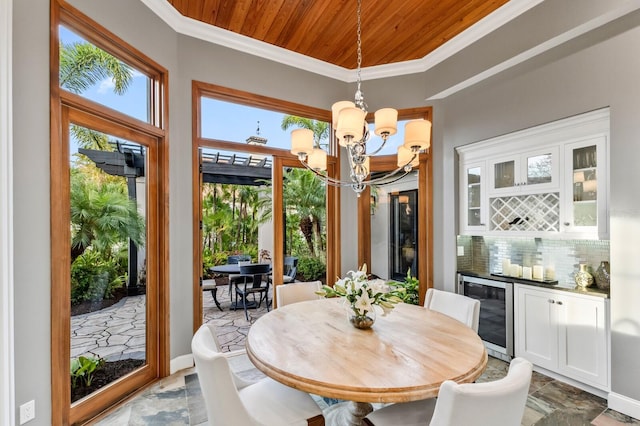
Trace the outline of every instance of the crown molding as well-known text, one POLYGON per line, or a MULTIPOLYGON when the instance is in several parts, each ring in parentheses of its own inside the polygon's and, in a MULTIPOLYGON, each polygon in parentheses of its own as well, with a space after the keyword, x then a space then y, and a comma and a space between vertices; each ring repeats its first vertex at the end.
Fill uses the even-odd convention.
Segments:
MULTIPOLYGON (((259 57, 345 82, 355 82, 357 78, 357 70, 351 70, 294 52, 223 29, 183 16, 165 0, 140 0, 176 32, 259 57)), ((435 66, 491 32, 542 2, 544 0, 512 0, 421 59, 362 68, 361 73, 362 80, 368 80, 391 77, 423 72, 435 66)))
POLYGON ((629 2, 609 12, 599 16, 587 22, 548 40, 503 62, 496 65, 438 93, 425 99, 427 101, 432 101, 442 99, 480 82, 554 48, 569 41, 607 24, 623 16, 640 9, 640 2, 629 2))

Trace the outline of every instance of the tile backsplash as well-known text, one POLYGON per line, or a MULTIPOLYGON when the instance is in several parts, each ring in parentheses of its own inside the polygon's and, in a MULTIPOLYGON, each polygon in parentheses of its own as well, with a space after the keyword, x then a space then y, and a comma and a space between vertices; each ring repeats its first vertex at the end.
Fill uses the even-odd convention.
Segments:
POLYGON ((457 236, 457 245, 464 247, 464 256, 457 256, 457 270, 481 273, 502 273, 502 259, 509 259, 512 264, 518 264, 524 266, 542 265, 545 270, 552 268, 555 272, 555 278, 561 283, 573 283, 575 274, 579 269, 579 263, 587 263, 589 272, 593 273, 602 261, 609 261, 610 253, 609 240, 557 240, 537 238, 506 237, 457 236))

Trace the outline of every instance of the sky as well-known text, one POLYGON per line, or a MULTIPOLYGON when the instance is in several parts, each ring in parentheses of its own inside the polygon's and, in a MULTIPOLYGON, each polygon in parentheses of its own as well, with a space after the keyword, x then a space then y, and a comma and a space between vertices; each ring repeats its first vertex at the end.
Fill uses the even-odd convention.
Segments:
MULTIPOLYGON (((285 149, 290 149, 290 133, 292 129, 285 131, 280 127, 284 114, 203 97, 202 104, 202 135, 207 138, 243 143, 251 136, 259 136, 267 139, 267 146, 285 149)), ((134 71, 134 78, 125 95, 118 95, 113 92, 114 85, 112 79, 106 79, 96 84, 81 95, 94 101, 141 120, 147 121, 147 88, 148 78, 140 72, 134 71)), ((403 136, 403 125, 401 121, 398 125, 398 134, 392 136, 379 155, 395 154, 403 136)), ((77 35, 61 25, 60 30, 60 40, 65 44, 85 41, 77 35)), ((378 148, 381 143, 381 139, 373 134, 373 129, 371 129, 372 136, 368 151, 370 152, 378 148)))

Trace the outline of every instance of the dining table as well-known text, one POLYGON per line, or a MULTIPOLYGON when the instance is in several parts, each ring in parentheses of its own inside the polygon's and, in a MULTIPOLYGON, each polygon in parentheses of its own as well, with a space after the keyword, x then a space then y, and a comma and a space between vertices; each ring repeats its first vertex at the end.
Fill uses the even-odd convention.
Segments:
POLYGON ((325 413, 326 425, 360 426, 364 417, 373 410, 372 403, 399 403, 436 397, 442 382, 449 379, 459 383, 474 382, 483 372, 487 363, 487 353, 482 341, 475 331, 458 321, 441 313, 419 306, 400 303, 387 315, 378 314, 372 328, 364 330, 355 328, 347 319, 347 309, 342 298, 330 298, 296 303, 280 307, 261 317, 251 327, 246 340, 246 351, 253 364, 267 376, 288 386, 316 395, 346 401, 331 406, 325 413))

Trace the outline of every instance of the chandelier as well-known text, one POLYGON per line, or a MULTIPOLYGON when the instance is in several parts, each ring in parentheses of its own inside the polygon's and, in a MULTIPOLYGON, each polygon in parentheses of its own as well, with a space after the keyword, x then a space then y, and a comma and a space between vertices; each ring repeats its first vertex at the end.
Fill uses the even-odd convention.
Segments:
POLYGON ((291 153, 298 156, 301 163, 325 183, 337 187, 350 186, 359 197, 362 191, 369 185, 382 185, 395 182, 410 172, 419 163, 418 154, 430 148, 431 122, 423 119, 411 120, 405 123, 404 142, 397 150, 397 168, 383 176, 370 179, 370 157, 381 151, 389 138, 397 133, 397 110, 390 108, 383 108, 375 112, 375 134, 381 138, 381 143, 375 150, 368 152, 368 143, 371 137, 366 119, 367 107, 361 87, 361 65, 362 61, 361 40, 361 0, 357 2, 357 88, 354 101, 340 101, 332 104, 332 128, 340 146, 346 148, 350 171, 350 181, 343 181, 326 176, 327 152, 314 144, 314 134, 312 130, 302 128, 291 131, 291 153))

